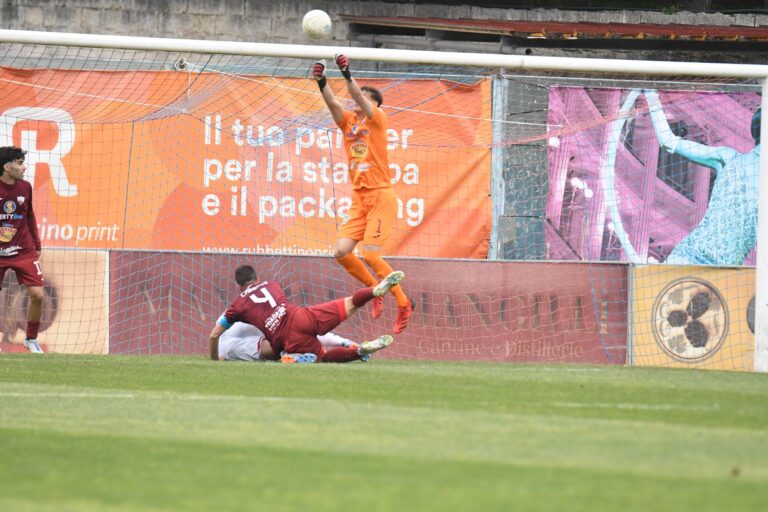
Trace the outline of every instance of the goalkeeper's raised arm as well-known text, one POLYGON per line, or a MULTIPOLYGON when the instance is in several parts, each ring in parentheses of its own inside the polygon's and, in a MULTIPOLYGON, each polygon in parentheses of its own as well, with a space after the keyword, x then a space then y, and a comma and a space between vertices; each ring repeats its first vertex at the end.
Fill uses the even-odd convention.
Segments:
POLYGON ((323 98, 336 124, 341 123, 344 117, 344 109, 335 97, 331 88, 327 86, 327 80, 325 76, 325 61, 321 60, 313 63, 311 70, 313 76, 317 83, 323 98))
MULTIPOLYGON (((346 81, 349 94, 368 119, 374 118, 374 105, 370 99, 364 94, 362 90, 352 76, 349 67, 349 58, 345 55, 339 54, 334 57, 339 69, 346 81)), ((382 102, 378 101, 379 105, 382 102)))

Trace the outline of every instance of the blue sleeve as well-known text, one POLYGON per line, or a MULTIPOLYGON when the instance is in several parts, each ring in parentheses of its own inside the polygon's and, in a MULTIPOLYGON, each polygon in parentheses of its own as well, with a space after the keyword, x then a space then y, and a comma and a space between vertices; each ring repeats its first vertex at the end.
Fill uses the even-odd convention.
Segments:
POLYGON ((224 314, 223 314, 217 319, 217 324, 225 328, 226 329, 228 329, 232 327, 233 323, 228 320, 224 314))

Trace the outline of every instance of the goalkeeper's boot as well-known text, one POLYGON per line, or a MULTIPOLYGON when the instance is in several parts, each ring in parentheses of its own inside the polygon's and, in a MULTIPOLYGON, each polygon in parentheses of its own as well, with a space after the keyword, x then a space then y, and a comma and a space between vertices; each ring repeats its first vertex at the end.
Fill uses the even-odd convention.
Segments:
POLYGON ((281 362, 287 364, 313 363, 317 362, 317 356, 313 353, 283 353, 281 356, 281 362))
POLYGON ((26 338, 23 343, 25 348, 31 353, 40 354, 44 353, 36 339, 32 339, 26 338))
POLYGON ((363 361, 367 361, 370 355, 390 345, 393 341, 393 337, 390 335, 383 335, 371 341, 363 342, 360 346, 357 351, 363 361))
POLYGON ((391 288, 398 284, 405 276, 404 272, 400 271, 394 271, 387 276, 373 288, 373 293, 374 297, 382 297, 391 290, 391 288))
POLYGON ((372 310, 371 315, 372 319, 376 320, 376 319, 380 318, 383 313, 384 305, 383 297, 374 297, 372 300, 372 310))
POLYGON ((397 334, 401 333, 408 325, 415 304, 413 300, 409 299, 406 306, 398 307, 398 312, 393 330, 394 333, 397 334))

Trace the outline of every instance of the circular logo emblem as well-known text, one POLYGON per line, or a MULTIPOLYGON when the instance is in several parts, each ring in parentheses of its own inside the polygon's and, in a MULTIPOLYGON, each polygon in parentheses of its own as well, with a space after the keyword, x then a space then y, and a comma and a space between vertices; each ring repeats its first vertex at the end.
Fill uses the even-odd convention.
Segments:
POLYGON ((669 283, 655 300, 653 307, 653 331, 656 342, 670 357, 683 362, 699 362, 708 358, 717 352, 722 346, 728 332, 728 313, 725 301, 717 289, 709 283, 701 279, 686 277, 669 283))
POLYGON ((6 201, 3 206, 3 211, 8 214, 14 213, 16 210, 16 204, 12 201, 6 201))
POLYGON ((754 335, 755 331, 755 301, 756 297, 753 296, 748 304, 746 313, 748 326, 750 330, 754 335))

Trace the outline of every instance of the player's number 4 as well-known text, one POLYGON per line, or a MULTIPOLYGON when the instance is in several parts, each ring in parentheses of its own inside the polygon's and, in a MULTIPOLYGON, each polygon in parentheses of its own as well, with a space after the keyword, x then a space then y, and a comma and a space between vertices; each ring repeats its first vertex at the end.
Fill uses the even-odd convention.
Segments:
POLYGON ((269 291, 265 288, 262 288, 249 295, 250 300, 255 303, 258 304, 267 302, 272 308, 276 307, 277 303, 269 291), (257 295, 261 294, 261 296, 257 295))

